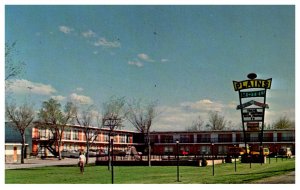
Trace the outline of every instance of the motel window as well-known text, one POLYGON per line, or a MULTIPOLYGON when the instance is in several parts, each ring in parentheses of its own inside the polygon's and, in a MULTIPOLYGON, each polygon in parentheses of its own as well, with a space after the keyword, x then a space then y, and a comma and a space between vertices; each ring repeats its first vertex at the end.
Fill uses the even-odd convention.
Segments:
POLYGON ((197 137, 197 141, 198 143, 205 142, 210 142, 211 140, 210 134, 198 134, 197 137))
POLYGON ((190 152, 190 147, 188 146, 181 146, 180 148, 180 152, 184 152, 182 151, 186 152, 190 152))
POLYGON ((47 138, 47 134, 46 136, 47 132, 46 134, 46 129, 39 129, 39 134, 40 138, 44 139, 47 138))
POLYGON ((126 141, 127 135, 121 134, 119 137, 120 144, 121 143, 126 143, 126 141))
POLYGON ((109 135, 107 134, 103 134, 104 142, 109 142, 109 135))
POLYGON ((73 133, 73 140, 79 140, 79 131, 78 130, 74 130, 73 133))
POLYGON ((78 149, 78 145, 76 144, 75 143, 73 149, 77 151, 78 149))
POLYGON ((69 130, 65 130, 64 133, 64 140, 71 140, 71 131, 69 130))
POLYGON ((203 145, 205 146, 202 146, 199 148, 200 154, 210 154, 211 152, 211 146, 209 146, 203 145))
POLYGON ((164 143, 173 143, 173 135, 162 135, 161 138, 161 142, 164 143))
POLYGON ((190 140, 190 136, 188 135, 180 135, 180 142, 183 143, 190 143, 191 141, 190 140))
POLYGON ((165 154, 169 154, 173 153, 173 147, 171 146, 165 146, 164 148, 164 152, 165 154))
POLYGON ((218 154, 226 154, 227 152, 227 146, 225 146, 219 145, 218 148, 218 154))

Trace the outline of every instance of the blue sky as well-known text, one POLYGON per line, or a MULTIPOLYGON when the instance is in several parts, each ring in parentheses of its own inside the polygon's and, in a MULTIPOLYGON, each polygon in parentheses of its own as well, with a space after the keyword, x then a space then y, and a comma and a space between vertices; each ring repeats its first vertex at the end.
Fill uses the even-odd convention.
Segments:
POLYGON ((6 5, 5 10, 5 42, 17 42, 18 53, 15 58, 26 62, 25 72, 17 79, 11 81, 11 87, 7 91, 19 102, 29 99, 39 108, 42 102, 52 97, 57 99, 63 104, 67 101, 76 101, 82 104, 95 104, 101 111, 101 105, 112 96, 142 99, 146 101, 158 100, 158 109, 162 112, 153 124, 153 130, 184 130, 199 114, 206 124, 208 111, 218 111, 237 126, 241 121, 240 112, 235 109, 239 102, 237 92, 233 90, 232 80, 246 80, 248 73, 254 72, 262 79, 273 78, 272 88, 268 91, 267 102, 270 108, 266 113, 266 122, 271 124, 281 116, 285 115, 294 120, 295 116, 295 6, 212 6, 197 5, 189 6, 87 6, 26 6, 6 5))

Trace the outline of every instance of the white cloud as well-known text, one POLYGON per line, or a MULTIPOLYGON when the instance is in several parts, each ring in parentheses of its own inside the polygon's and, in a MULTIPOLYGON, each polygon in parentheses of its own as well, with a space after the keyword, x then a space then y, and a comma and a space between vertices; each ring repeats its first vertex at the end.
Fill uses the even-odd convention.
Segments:
POLYGON ((18 94, 22 94, 31 93, 41 95, 50 95, 56 92, 56 89, 54 88, 50 85, 48 85, 40 83, 33 82, 23 79, 18 79, 14 80, 8 81, 9 85, 7 90, 18 94))
POLYGON ((133 65, 139 67, 143 67, 143 63, 137 60, 135 61, 128 61, 128 62, 129 65, 133 65))
POLYGON ((116 41, 108 41, 106 38, 102 37, 103 38, 99 38, 98 41, 97 40, 94 44, 94 46, 101 46, 109 48, 117 48, 121 46, 120 42, 116 41))
POLYGON ((221 111, 225 106, 221 103, 216 102, 212 102, 212 101, 208 99, 204 99, 196 102, 185 102, 181 103, 181 106, 185 107, 187 109, 199 110, 214 111, 221 111))
POLYGON ((64 32, 62 33, 68 34, 72 32, 73 30, 74 32, 74 29, 67 26, 59 26, 59 31, 64 32))
POLYGON ((75 93, 72 93, 70 96, 71 101, 81 104, 92 104, 93 102, 93 101, 90 97, 82 95, 79 95, 75 93))
POLYGON ((79 91, 80 92, 84 90, 83 88, 79 87, 75 89, 77 90, 75 91, 79 91))
POLYGON ((149 62, 154 62, 154 60, 150 58, 147 54, 143 53, 139 54, 138 53, 138 58, 144 61, 149 62))
POLYGON ((89 31, 82 32, 82 36, 86 38, 96 37, 96 33, 91 30, 87 30, 89 31))
POLYGON ((66 99, 66 97, 59 95, 57 96, 51 96, 51 98, 58 101, 62 101, 66 99))
POLYGON ((167 59, 161 59, 162 64, 163 63, 168 62, 170 61, 167 59))

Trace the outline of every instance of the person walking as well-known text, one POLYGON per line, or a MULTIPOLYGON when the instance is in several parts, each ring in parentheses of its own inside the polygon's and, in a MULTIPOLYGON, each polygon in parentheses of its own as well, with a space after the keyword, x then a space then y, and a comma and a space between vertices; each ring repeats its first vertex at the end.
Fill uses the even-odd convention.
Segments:
POLYGON ((79 158, 78 161, 78 166, 80 167, 80 171, 82 175, 84 171, 85 162, 86 158, 83 152, 80 152, 79 158))

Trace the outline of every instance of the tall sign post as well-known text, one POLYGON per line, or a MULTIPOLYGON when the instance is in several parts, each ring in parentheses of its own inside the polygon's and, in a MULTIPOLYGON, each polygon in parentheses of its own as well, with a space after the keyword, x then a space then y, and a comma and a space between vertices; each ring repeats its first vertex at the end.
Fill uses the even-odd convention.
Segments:
MULTIPOLYGON (((246 151, 245 155, 247 156, 248 152, 247 151, 247 139, 245 125, 245 123, 247 127, 247 131, 259 131, 259 127, 261 122, 261 130, 259 135, 260 147, 262 148, 263 141, 263 137, 265 109, 270 107, 266 103, 266 95, 267 89, 271 89, 272 78, 266 79, 256 79, 257 75, 255 73, 251 73, 246 76, 250 79, 249 80, 237 81, 233 81, 234 91, 238 91, 239 97, 239 105, 237 106, 237 110, 240 110, 241 114, 242 123, 244 139, 245 147, 246 151), (253 99, 252 100, 245 102, 242 101, 249 98, 253 99), (252 92, 251 89, 258 89, 252 92)), ((262 152, 260 149, 261 155, 262 157, 262 152)))

